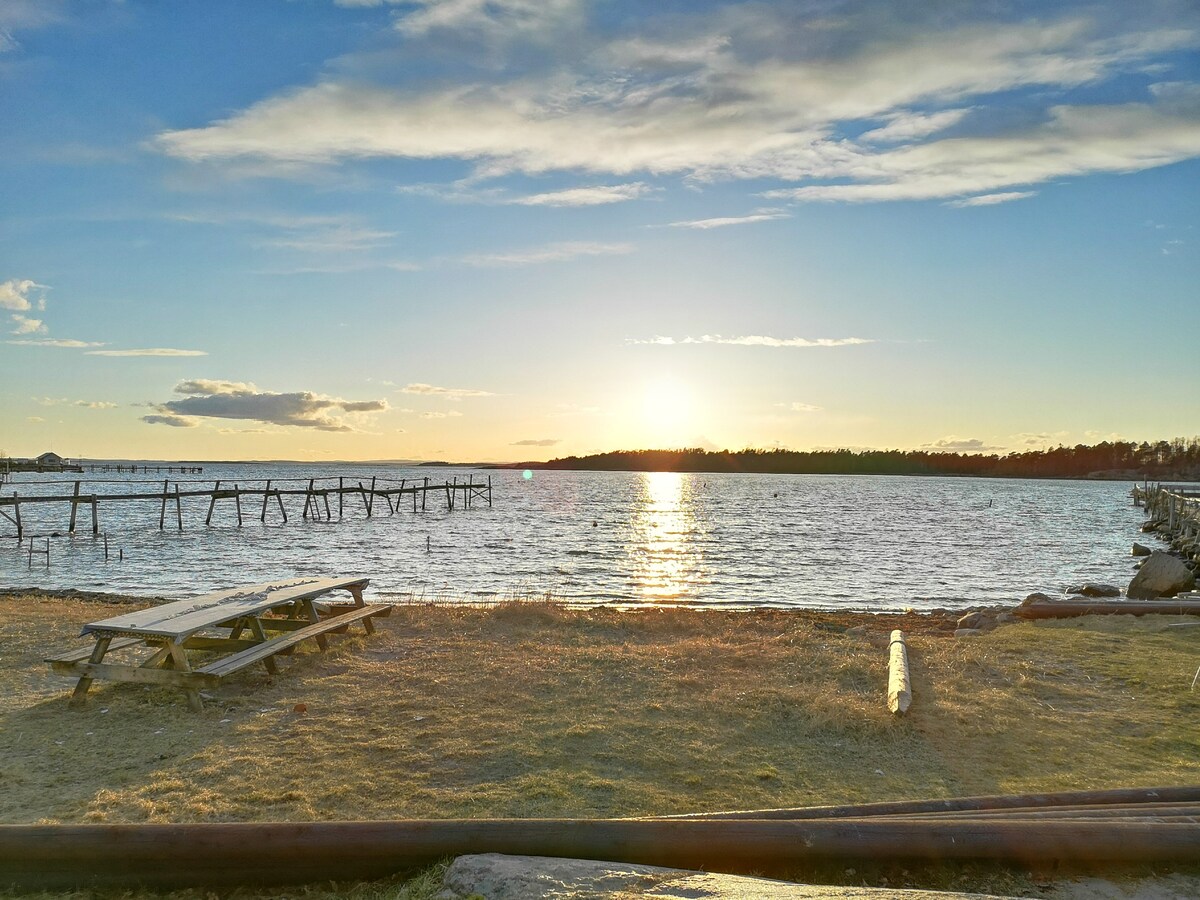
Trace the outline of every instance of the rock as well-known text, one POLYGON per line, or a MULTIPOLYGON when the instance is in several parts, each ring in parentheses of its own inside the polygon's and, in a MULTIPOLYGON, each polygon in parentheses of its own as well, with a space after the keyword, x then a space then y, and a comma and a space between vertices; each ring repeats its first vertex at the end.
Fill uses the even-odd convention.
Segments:
POLYGON ((1049 602, 1053 602, 1055 599, 1042 592, 1035 592, 1028 595, 1021 604, 1021 606, 1026 606, 1034 603, 1049 602))
POLYGON ((959 628, 954 631, 954 638, 964 638, 977 636, 983 633, 982 629, 974 628, 959 628))
POLYGON ((866 625, 855 626, 847 628, 844 633, 848 635, 859 637, 865 637, 868 633, 868 629, 866 625))
POLYGON ((1004 611, 997 614, 996 621, 999 624, 1006 624, 1018 621, 1016 616, 1009 612, 1004 611))
POLYGON ((766 879, 613 862, 495 854, 460 856, 449 865, 443 880, 444 890, 436 895, 437 900, 463 900, 474 897, 489 900, 589 900, 641 896, 670 900, 701 897, 711 900, 814 900, 821 898, 856 900, 949 900, 953 898, 984 898, 980 895, 954 892, 931 892, 899 889, 806 885, 766 879))
POLYGON ((1121 597, 1121 591, 1119 587, 1113 585, 1096 583, 1085 583, 1081 585, 1067 588, 1067 593, 1093 598, 1114 597, 1121 597))
POLYGON ((971 612, 964 615, 957 620, 957 629, 978 629, 987 622, 988 618, 983 612, 971 612))
POLYGON ((1189 590, 1196 585, 1195 575, 1180 560, 1163 551, 1154 551, 1143 563, 1131 581, 1126 593, 1129 598, 1146 600, 1173 596, 1180 591, 1189 590))
POLYGON ((1152 549, 1134 541, 1132 548, 1131 555, 1137 557, 1148 556, 1152 553, 1152 549))

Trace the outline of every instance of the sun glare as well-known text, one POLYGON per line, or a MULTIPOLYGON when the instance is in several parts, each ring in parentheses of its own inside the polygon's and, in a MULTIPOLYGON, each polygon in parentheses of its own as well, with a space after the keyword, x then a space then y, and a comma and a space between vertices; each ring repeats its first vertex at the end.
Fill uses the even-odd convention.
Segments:
POLYGON ((655 433, 670 432, 689 424, 693 415, 693 400, 690 390, 675 380, 661 380, 647 385, 644 391, 642 402, 642 411, 645 422, 655 433))

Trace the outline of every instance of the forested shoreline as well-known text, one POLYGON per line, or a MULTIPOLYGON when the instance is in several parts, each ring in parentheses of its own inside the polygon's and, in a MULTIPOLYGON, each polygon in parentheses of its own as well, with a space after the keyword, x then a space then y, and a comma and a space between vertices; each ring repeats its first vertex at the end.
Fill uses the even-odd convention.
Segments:
POLYGON ((782 449, 754 449, 710 451, 699 448, 617 451, 585 456, 572 456, 545 461, 514 464, 522 467, 558 470, 711 472, 718 473, 951 475, 996 477, 1200 479, 1200 438, 1178 439, 1149 442, 1111 442, 1008 453, 1003 455, 916 450, 837 450, 797 451, 782 449))

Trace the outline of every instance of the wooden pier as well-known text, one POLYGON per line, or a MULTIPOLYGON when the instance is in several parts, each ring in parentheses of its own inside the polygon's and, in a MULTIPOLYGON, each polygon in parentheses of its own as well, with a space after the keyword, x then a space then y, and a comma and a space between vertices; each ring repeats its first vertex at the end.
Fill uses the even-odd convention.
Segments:
POLYGON ((1135 485, 1132 490, 1133 503, 1144 508, 1149 519, 1141 530, 1156 533, 1169 542, 1172 548, 1194 558, 1200 558, 1200 483, 1176 485, 1147 483, 1141 486, 1135 485))
POLYGON ((131 482, 82 481, 54 483, 71 488, 71 493, 0 495, 0 516, 15 527, 18 542, 24 539, 26 529, 21 510, 35 504, 59 504, 69 515, 67 533, 76 533, 81 505, 90 517, 91 534, 100 535, 100 505, 140 501, 158 504, 158 529, 165 530, 169 516, 178 531, 184 530, 183 500, 199 498, 208 500, 204 524, 211 525, 218 501, 232 502, 239 528, 250 516, 265 524, 270 516, 286 523, 289 519, 284 497, 303 497, 302 519, 331 521, 335 517, 345 516, 347 498, 369 518, 386 510, 388 516, 396 514, 411 500, 412 512, 425 511, 431 493, 435 502, 444 502, 446 510, 470 509, 478 500, 492 506, 492 483, 490 474, 484 481, 471 474, 463 480, 458 476, 439 484, 427 478, 402 480, 332 476, 303 479, 269 479, 246 484, 215 481, 211 487, 194 482, 140 482, 136 485, 155 485, 154 489, 128 492, 101 493, 96 486, 131 482))
POLYGON ((81 465, 77 471, 84 471, 106 473, 126 473, 139 474, 161 473, 174 474, 203 474, 202 466, 129 464, 130 465, 111 463, 90 463, 81 465))

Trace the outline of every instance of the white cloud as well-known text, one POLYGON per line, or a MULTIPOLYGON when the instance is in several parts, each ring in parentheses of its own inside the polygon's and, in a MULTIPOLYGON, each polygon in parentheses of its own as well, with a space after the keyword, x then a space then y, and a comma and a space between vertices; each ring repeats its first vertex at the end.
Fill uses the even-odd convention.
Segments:
POLYGON ((195 419, 179 416, 167 414, 152 414, 141 417, 141 421, 150 424, 160 424, 175 427, 195 427, 199 424, 195 419))
POLYGON ((603 205, 636 199, 650 192, 650 188, 642 182, 602 186, 583 187, 535 194, 515 199, 511 203, 522 205, 562 207, 603 205))
POLYGON ((762 209, 748 215, 736 217, 725 217, 673 222, 669 223, 669 227, 678 227, 704 230, 716 228, 790 218, 790 214, 782 210, 776 209, 762 209))
POLYGON ((887 116, 888 124, 862 134, 858 140, 874 143, 909 141, 941 131, 961 121, 966 114, 970 112, 970 108, 959 108, 930 113, 917 113, 909 111, 901 111, 887 116))
POLYGON ((853 337, 843 338, 782 338, 760 335, 751 335, 724 337, 720 335, 703 335, 697 338, 687 337, 679 340, 669 337, 657 336, 650 339, 627 339, 626 344, 643 345, 660 345, 665 346, 695 344, 712 344, 782 348, 824 348, 850 346, 875 343, 875 339, 869 339, 853 337))
POLYGON ((140 349, 94 350, 86 351, 86 355, 90 355, 110 357, 189 357, 208 356, 207 351, 169 348, 144 348, 140 349))
POLYGON ((11 279, 0 284, 0 308, 16 312, 25 312, 30 310, 41 300, 41 296, 30 297, 35 292, 46 291, 46 287, 28 279, 19 280, 11 279))
POLYGON ((12 313, 11 318, 16 327, 10 333, 20 335, 28 334, 45 333, 47 328, 42 320, 25 316, 19 313, 12 313))
POLYGON ((1012 124, 988 133, 922 142, 950 125, 970 126, 969 108, 985 114, 1007 102, 1005 91, 1045 87, 1032 101, 1144 69, 1166 54, 1200 45, 1196 16, 1176 14, 1173 27, 1156 28, 1151 14, 1141 28, 1107 20, 1093 9, 1055 20, 1001 21, 959 15, 950 26, 933 10, 901 25, 873 4, 836 6, 821 18, 791 8, 742 5, 642 22, 640 34, 590 32, 575 0, 444 0, 421 3, 397 24, 407 38, 503 36, 532 44, 565 28, 571 36, 540 54, 517 54, 501 69, 490 59, 477 62, 488 74, 389 87, 389 79, 332 75, 315 84, 269 97, 221 121, 159 134, 155 144, 166 153, 190 161, 254 159, 286 163, 329 163, 375 157, 460 160, 474 167, 476 179, 516 172, 676 173, 692 179, 776 179, 792 186, 767 195, 799 200, 857 201, 962 197, 1095 172, 1130 172, 1200 155, 1196 104, 1181 100, 1182 87, 1159 89, 1144 103, 1039 110, 1047 121, 1035 126, 1012 124), (864 119, 882 123, 857 141, 847 139, 864 119))
POLYGON ((426 419, 441 419, 453 417, 460 417, 464 414, 456 410, 450 410, 448 411, 433 411, 421 413, 419 417, 426 419))
POLYGON ((218 394, 251 393, 257 392, 258 388, 253 383, 206 379, 192 379, 179 382, 174 389, 175 393, 187 395, 207 395, 218 394))
POLYGON ((306 234, 296 234, 262 241, 263 246, 307 252, 330 253, 341 253, 367 250, 390 243, 397 233, 340 225, 335 227, 319 229, 306 234))
POLYGON ((634 251, 633 244, 568 241, 548 244, 542 246, 507 252, 476 254, 460 257, 457 261, 473 267, 501 267, 529 265, 564 261, 583 257, 627 254, 634 251))
POLYGON ((964 208, 994 205, 1029 198, 1037 195, 1038 191, 1019 191, 1017 192, 1005 192, 980 195, 953 201, 946 202, 948 207, 964 208))
POLYGON ((512 442, 509 446, 549 447, 554 446, 561 443, 561 439, 554 439, 544 438, 542 439, 525 439, 512 442))
POLYGON ((445 399, 458 400, 465 398, 488 397, 496 395, 491 392, 475 389, 451 388, 436 386, 424 383, 411 383, 398 390, 403 393, 418 395, 433 396, 445 399))

